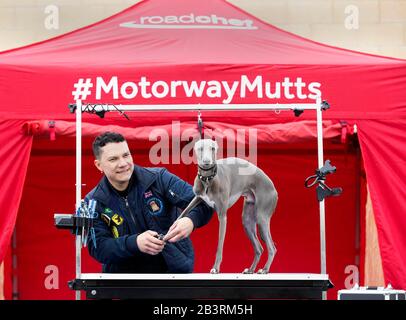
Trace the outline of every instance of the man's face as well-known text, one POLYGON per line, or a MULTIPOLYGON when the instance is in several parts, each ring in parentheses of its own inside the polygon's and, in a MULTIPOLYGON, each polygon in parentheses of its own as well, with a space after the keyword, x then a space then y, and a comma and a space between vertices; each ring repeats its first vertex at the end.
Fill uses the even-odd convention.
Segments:
POLYGON ((127 142, 123 141, 118 143, 109 143, 101 148, 101 153, 99 159, 95 159, 95 164, 98 169, 104 173, 110 182, 116 189, 120 190, 124 190, 127 186, 133 172, 134 167, 132 158, 127 142))

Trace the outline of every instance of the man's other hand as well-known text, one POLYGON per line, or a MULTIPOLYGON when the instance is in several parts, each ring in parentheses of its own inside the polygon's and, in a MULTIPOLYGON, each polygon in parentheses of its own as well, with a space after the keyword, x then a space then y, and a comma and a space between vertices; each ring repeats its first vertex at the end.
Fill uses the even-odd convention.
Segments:
POLYGON ((148 230, 143 233, 137 236, 136 240, 138 247, 141 252, 146 253, 152 255, 156 255, 160 253, 163 249, 165 244, 165 242, 157 238, 158 234, 157 232, 149 230, 148 230))
POLYGON ((174 222, 163 239, 163 241, 176 242, 189 236, 192 231, 193 231, 194 227, 194 225, 191 219, 187 217, 184 217, 174 222))

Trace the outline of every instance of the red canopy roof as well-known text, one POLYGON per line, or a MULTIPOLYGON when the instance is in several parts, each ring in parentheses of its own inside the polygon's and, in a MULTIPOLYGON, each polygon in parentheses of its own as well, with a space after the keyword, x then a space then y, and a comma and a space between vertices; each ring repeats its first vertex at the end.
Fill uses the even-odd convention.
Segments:
POLYGON ((312 65, 385 64, 396 63, 396 60, 362 54, 319 44, 286 32, 261 21, 224 1, 212 0, 201 2, 185 0, 173 1, 145 1, 98 23, 42 43, 11 51, 3 56, 6 62, 32 66, 72 68, 102 68, 107 71, 118 71, 122 68, 126 69, 154 65, 166 66, 195 64, 266 65, 312 65))
POLYGON ((223 103, 245 103, 304 102, 320 93, 333 107, 326 117, 356 119, 389 117, 405 113, 404 90, 398 90, 406 74, 405 61, 353 52, 316 43, 284 31, 263 22, 224 1, 219 0, 201 1, 158 1, 142 2, 120 13, 98 23, 50 40, 0 54, 0 94, 2 102, 9 107, 2 109, 8 119, 11 115, 21 118, 56 117, 72 119, 67 112, 67 104, 73 101, 72 91, 79 78, 90 79, 93 85, 90 95, 83 99, 92 102, 110 102, 126 104, 223 103), (116 81, 118 85, 105 94, 102 85, 106 86, 116 81), (100 98, 95 95, 100 91, 100 98))

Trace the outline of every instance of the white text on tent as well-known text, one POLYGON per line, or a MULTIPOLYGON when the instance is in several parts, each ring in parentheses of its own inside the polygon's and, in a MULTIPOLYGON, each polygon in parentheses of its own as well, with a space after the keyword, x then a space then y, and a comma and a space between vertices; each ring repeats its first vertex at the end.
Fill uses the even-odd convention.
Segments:
POLYGON ((238 92, 238 97, 243 99, 250 97, 258 98, 279 99, 283 98, 288 100, 297 99, 301 100, 308 99, 314 100, 321 95, 320 88, 322 84, 315 82, 305 83, 300 76, 293 80, 286 76, 282 81, 271 82, 269 81, 264 81, 261 75, 256 76, 252 81, 245 75, 241 75, 240 79, 232 82, 215 80, 205 81, 199 81, 173 80, 168 82, 161 80, 151 82, 143 75, 138 82, 128 81, 120 84, 117 76, 111 77, 107 82, 101 77, 97 77, 96 82, 96 100, 106 99, 105 95, 112 94, 113 100, 122 99, 130 100, 140 96, 144 99, 149 99, 154 98, 158 99, 169 98, 179 98, 185 96, 189 98, 197 98, 222 99, 222 103, 227 104, 231 103, 238 92))
POLYGON ((181 29, 237 29, 254 30, 258 28, 253 25, 253 21, 248 19, 243 20, 239 19, 222 17, 212 14, 209 16, 201 16, 203 15, 195 16, 192 12, 191 14, 179 16, 144 16, 140 17, 139 22, 127 22, 119 24, 121 27, 134 28, 155 28, 170 29, 174 28, 181 29))

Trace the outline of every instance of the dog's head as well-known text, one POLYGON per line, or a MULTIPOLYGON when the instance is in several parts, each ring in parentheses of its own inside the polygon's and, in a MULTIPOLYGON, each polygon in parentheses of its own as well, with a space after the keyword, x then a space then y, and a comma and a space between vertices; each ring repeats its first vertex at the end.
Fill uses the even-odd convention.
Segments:
POLYGON ((211 167, 215 164, 216 160, 216 155, 218 147, 218 145, 216 141, 209 139, 201 139, 195 143, 194 148, 198 163, 198 165, 204 169, 210 168, 211 167))

